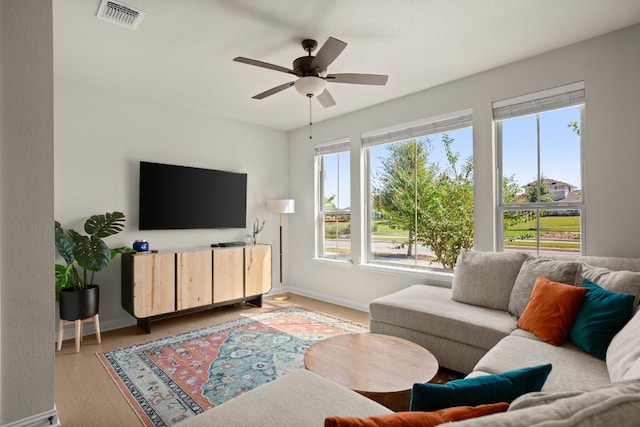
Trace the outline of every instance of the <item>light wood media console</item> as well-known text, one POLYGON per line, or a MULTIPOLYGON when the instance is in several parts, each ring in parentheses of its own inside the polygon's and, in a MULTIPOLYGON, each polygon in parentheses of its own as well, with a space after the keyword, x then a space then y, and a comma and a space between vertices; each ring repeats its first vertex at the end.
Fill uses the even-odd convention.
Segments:
POLYGON ((262 306, 262 295, 270 291, 272 286, 272 263, 271 246, 261 244, 252 246, 215 248, 201 248, 172 252, 122 254, 122 285, 121 299, 122 307, 137 319, 137 325, 150 334, 151 321, 182 314, 245 301, 258 306, 262 306))

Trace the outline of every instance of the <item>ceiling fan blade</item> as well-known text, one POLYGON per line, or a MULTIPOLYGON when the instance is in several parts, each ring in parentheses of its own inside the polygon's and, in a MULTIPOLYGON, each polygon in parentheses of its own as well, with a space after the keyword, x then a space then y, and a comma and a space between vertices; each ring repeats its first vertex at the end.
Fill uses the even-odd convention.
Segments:
POLYGON ((323 72, 331 64, 346 47, 347 43, 332 37, 329 37, 322 47, 320 48, 311 65, 311 69, 317 69, 323 72))
POLYGON ((233 61, 247 64, 263 68, 265 68, 290 74, 297 75, 294 71, 285 67, 280 66, 253 59, 242 57, 237 57, 233 59, 233 61))
POLYGON ((342 74, 330 74, 325 77, 328 82, 343 83, 353 84, 374 85, 384 85, 387 83, 388 77, 387 75, 363 74, 344 73, 342 74))
POLYGON ((252 97, 254 99, 262 99, 282 91, 294 85, 294 82, 289 82, 284 84, 283 84, 268 90, 252 97))
POLYGON ((327 89, 325 87, 325 90, 317 96, 317 98, 321 105, 325 108, 327 108, 336 105, 336 103, 334 99, 327 89))

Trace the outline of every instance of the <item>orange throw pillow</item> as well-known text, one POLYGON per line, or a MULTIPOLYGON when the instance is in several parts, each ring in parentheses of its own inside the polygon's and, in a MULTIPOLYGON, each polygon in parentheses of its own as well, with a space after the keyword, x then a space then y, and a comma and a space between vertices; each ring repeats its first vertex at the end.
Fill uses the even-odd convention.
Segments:
POLYGON ((465 406, 453 407, 430 412, 398 412, 384 415, 365 418, 347 417, 330 417, 325 419, 324 427, 430 427, 439 425, 443 423, 478 417, 506 411, 508 407, 508 403, 503 402, 474 406, 465 406))
POLYGON ((536 281, 529 301, 522 315, 518 321, 518 327, 534 334, 543 341, 556 346, 561 345, 567 338, 587 292, 588 288, 574 286, 551 281, 545 277, 539 276, 536 281))

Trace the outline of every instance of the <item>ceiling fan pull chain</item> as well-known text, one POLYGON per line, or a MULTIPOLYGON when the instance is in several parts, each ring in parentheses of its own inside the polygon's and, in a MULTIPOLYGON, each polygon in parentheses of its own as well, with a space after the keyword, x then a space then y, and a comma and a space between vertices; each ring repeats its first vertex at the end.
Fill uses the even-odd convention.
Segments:
POLYGON ((309 138, 311 141, 312 137, 312 96, 310 95, 308 95, 309 103, 309 138))

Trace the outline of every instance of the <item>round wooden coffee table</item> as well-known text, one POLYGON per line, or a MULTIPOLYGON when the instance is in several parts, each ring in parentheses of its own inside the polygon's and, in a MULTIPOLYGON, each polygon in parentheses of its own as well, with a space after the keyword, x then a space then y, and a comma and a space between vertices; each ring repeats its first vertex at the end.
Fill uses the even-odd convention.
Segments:
POLYGON ((411 390, 414 383, 430 381, 437 373, 439 366, 437 360, 429 351, 417 344, 401 338, 378 334, 363 333, 340 335, 323 340, 311 346, 304 355, 304 368, 345 386, 395 411, 405 411, 409 409, 411 390))

